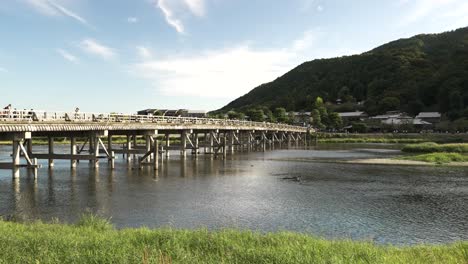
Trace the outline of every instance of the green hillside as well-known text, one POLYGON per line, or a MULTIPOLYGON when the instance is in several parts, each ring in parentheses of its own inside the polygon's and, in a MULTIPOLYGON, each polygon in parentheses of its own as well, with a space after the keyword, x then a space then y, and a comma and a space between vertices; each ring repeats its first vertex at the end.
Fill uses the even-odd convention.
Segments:
POLYGON ((288 111, 310 111, 313 107, 315 98, 319 96, 332 108, 336 111, 350 111, 359 109, 364 110, 371 114, 376 114, 392 110, 401 110, 413 114, 423 111, 439 111, 446 114, 452 120, 468 115, 468 27, 440 34, 428 34, 420 35, 407 39, 401 39, 384 45, 363 54, 336 58, 315 60, 306 62, 270 83, 263 84, 219 110, 221 113, 233 110, 245 112, 249 109, 261 107, 267 107, 272 110, 283 106, 288 111), (338 98, 344 103, 338 106, 333 105, 338 98))

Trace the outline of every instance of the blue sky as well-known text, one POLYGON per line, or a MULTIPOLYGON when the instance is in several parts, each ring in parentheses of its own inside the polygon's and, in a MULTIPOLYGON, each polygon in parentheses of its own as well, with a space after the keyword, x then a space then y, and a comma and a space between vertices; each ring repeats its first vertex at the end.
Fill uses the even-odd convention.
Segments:
POLYGON ((326 58, 360 53, 393 40, 421 33, 435 33, 468 26, 468 0, 356 0, 352 1, 338 0, 41 0, 0 0, 0 105, 12 103, 13 107, 69 111, 77 107, 87 112, 132 112, 147 107, 215 110, 263 83, 271 81, 303 62, 318 58, 326 58))

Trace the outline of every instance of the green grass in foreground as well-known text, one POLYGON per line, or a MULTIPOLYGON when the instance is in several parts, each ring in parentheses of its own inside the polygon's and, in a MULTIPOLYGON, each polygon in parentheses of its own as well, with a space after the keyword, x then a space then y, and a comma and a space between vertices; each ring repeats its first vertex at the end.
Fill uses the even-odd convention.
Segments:
POLYGON ((407 160, 420 161, 439 164, 447 164, 453 162, 468 162, 468 155, 464 155, 459 153, 444 153, 438 152, 440 153, 434 153, 424 154, 412 156, 399 157, 398 159, 407 160))
POLYGON ((412 144, 404 146, 402 150, 403 152, 414 153, 431 153, 439 152, 462 153, 468 153, 468 143, 448 144, 439 144, 431 142, 427 142, 429 143, 412 144))
POLYGON ((408 263, 468 263, 468 242, 434 246, 424 245, 410 247, 378 246, 370 242, 354 242, 349 240, 331 241, 312 237, 307 235, 285 232, 264 234, 248 231, 227 230, 217 231, 198 230, 150 229, 145 228, 116 230, 105 220, 92 216, 85 216, 75 225, 35 223, 19 223, 0 221, 0 263, 257 263, 408 263))

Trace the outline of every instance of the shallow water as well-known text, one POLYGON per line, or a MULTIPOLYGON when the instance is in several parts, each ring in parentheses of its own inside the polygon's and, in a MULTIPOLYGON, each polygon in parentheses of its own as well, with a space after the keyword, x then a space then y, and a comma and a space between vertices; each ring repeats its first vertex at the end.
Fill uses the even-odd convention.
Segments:
MULTIPOLYGON (((316 150, 279 150, 262 153, 237 154, 225 160, 212 160, 201 154, 197 160, 190 157, 182 162, 176 153, 163 162, 157 176, 151 168, 138 169, 132 168, 122 159, 116 160, 116 170, 108 169, 107 163, 102 161, 99 170, 90 169, 88 162, 81 162, 76 170, 72 171, 67 161, 56 161, 54 170, 49 171, 46 165, 38 171, 37 181, 25 168, 21 170, 21 179, 12 181, 10 170, 0 170, 0 215, 24 218, 49 220, 55 218, 72 223, 84 212, 92 212, 107 217, 118 227, 131 227, 146 226, 150 227, 171 226, 181 228, 236 228, 266 231, 291 230, 331 238, 348 238, 396 244, 442 243, 468 239, 468 173, 465 168, 365 165, 322 162, 338 159, 387 157, 400 154, 391 146, 354 144, 350 145, 327 145, 316 150)), ((10 147, 0 145, 0 159, 8 159, 10 147)))

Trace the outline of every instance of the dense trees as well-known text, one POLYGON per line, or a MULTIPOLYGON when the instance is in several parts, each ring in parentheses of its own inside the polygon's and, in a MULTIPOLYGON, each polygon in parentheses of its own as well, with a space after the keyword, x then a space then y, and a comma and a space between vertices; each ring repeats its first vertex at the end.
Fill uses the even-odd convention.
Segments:
MULTIPOLYGON (((225 112, 232 109, 245 112, 251 108, 264 111, 263 119, 277 118, 276 108, 285 108, 285 111, 310 111, 315 108, 320 112, 321 124, 332 122, 329 116, 325 114, 324 107, 328 112, 331 108, 329 103, 335 104, 339 98, 343 106, 335 106, 334 110, 363 110, 372 115, 392 110, 401 110, 413 114, 423 111, 440 111, 454 121, 467 116, 468 106, 468 27, 454 31, 440 34, 421 35, 392 42, 365 53, 358 55, 329 59, 321 59, 304 63, 272 82, 260 86, 229 104, 220 111, 225 112), (318 97, 322 98, 322 108, 317 108, 314 100, 318 97), (271 116, 265 108, 274 112, 271 116)), ((255 116, 261 119, 259 111, 255 116)))

